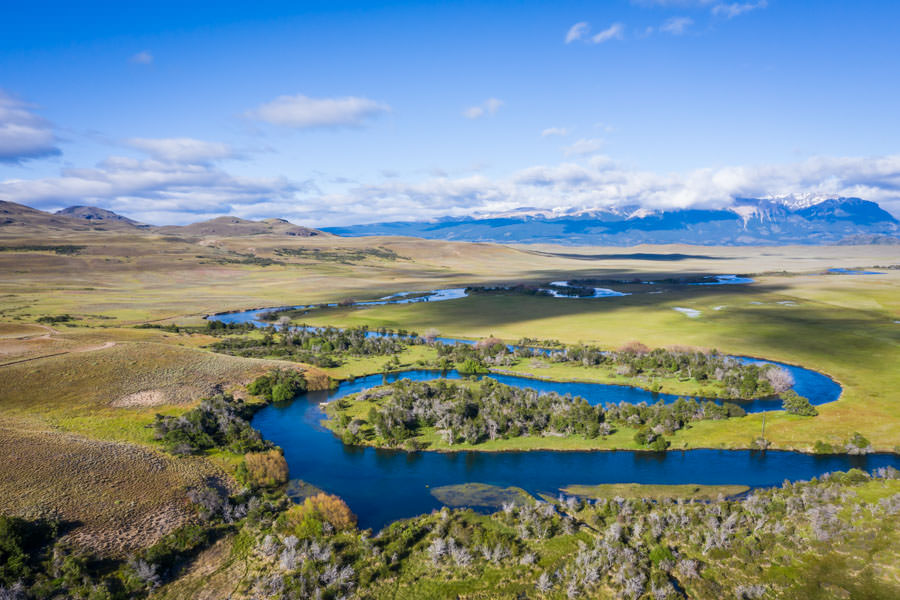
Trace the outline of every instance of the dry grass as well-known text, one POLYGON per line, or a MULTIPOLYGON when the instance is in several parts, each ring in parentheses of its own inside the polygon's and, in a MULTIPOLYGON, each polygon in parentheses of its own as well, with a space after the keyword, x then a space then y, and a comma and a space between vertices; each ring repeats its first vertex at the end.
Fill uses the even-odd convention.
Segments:
POLYGON ((225 476, 207 461, 199 458, 174 458, 130 444, 95 440, 79 435, 64 432, 30 429, 27 423, 4 418, 0 422, 0 509, 3 513, 31 517, 54 517, 63 520, 72 530, 66 535, 73 543, 102 555, 122 555, 151 544, 189 519, 192 513, 185 498, 185 487, 202 484, 209 478, 219 479, 225 476))
MULTIPOLYGON (((54 516, 70 523, 70 539, 76 544, 104 555, 122 555, 151 544, 190 518, 191 514, 185 488, 204 485, 210 477, 229 483, 230 479, 218 465, 235 466, 224 457, 172 457, 155 450, 150 425, 156 412, 176 413, 200 398, 217 391, 235 389, 275 366, 297 368, 284 362, 237 358, 196 349, 191 338, 147 330, 104 330, 72 330, 47 338, 48 348, 63 353, 0 367, 0 513, 30 516, 54 516)), ((316 370, 312 380, 323 378, 316 370)))

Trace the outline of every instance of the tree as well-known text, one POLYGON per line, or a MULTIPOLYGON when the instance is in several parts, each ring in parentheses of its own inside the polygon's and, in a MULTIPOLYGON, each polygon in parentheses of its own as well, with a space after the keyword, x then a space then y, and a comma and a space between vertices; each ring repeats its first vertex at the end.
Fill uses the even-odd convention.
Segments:
POLYGON ((791 373, 783 367, 778 367, 772 366, 766 372, 766 377, 775 392, 779 394, 788 390, 794 385, 794 379, 791 373))
POLYGON ((259 487, 282 485, 288 481, 289 471, 287 462, 279 449, 273 449, 265 452, 254 452, 245 454, 242 472, 246 483, 259 487))
POLYGON ((808 399, 791 390, 782 393, 783 406, 787 413, 802 416, 817 416, 818 412, 811 404, 808 399))
POLYGON ((290 401, 294 395, 290 387, 285 383, 278 383, 272 387, 272 401, 276 403, 290 401))
POLYGON ((284 527, 302 537, 321 533, 323 523, 327 523, 337 530, 348 530, 356 526, 357 518, 342 499, 333 495, 320 493, 305 499, 303 504, 292 506, 283 516, 284 527))

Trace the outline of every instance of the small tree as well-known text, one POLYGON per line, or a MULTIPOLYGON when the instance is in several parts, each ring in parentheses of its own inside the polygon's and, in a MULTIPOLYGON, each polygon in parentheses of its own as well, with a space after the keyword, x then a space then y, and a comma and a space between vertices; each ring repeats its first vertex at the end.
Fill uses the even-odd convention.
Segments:
POLYGON ((288 482, 289 471, 287 463, 281 452, 277 448, 264 452, 255 452, 245 454, 242 472, 245 483, 258 487, 276 486, 288 482))
POLYGON ((322 533, 324 524, 327 523, 336 530, 348 530, 356 526, 357 519, 343 500, 336 496, 324 493, 320 493, 306 499, 303 504, 293 506, 283 515, 283 527, 301 537, 322 533))
POLYGON ((818 412, 810 403, 808 399, 791 390, 782 393, 783 406, 787 413, 802 416, 817 416, 818 412))

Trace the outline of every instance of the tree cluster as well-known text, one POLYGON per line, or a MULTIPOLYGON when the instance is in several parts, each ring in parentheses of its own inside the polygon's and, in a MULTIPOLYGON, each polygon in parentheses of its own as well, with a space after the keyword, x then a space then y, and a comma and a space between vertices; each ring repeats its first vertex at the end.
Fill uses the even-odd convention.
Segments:
POLYGON ((253 408, 228 394, 220 394, 201 401, 199 406, 178 416, 156 415, 153 426, 156 439, 160 440, 169 451, 176 454, 190 454, 214 448, 226 448, 239 454, 267 450, 271 447, 270 443, 262 439, 261 434, 250 425, 249 420, 253 413, 253 408))
POLYGON ((530 436, 581 436, 592 438, 611 433, 616 425, 640 429, 638 443, 659 450, 661 442, 654 442, 696 420, 725 418, 744 415, 744 410, 733 404, 718 405, 710 401, 701 403, 694 400, 679 399, 671 404, 628 404, 592 406, 584 398, 505 385, 486 377, 478 382, 458 383, 442 379, 426 382, 403 380, 360 393, 355 400, 374 402, 366 421, 351 420, 340 412, 350 406, 351 399, 341 399, 329 408, 335 420, 335 427, 348 443, 361 441, 364 424, 370 426, 378 443, 395 446, 419 435, 424 428, 435 428, 447 444, 466 443, 477 444, 490 440, 530 436))
POLYGON ((277 328, 271 325, 262 330, 262 336, 229 337, 216 342, 211 347, 216 351, 237 356, 262 358, 267 357, 285 358, 322 367, 340 366, 344 357, 382 356, 400 353, 410 344, 418 342, 415 334, 404 333, 377 335, 370 335, 369 329, 365 326, 343 329, 331 327, 318 328, 302 326, 277 328))

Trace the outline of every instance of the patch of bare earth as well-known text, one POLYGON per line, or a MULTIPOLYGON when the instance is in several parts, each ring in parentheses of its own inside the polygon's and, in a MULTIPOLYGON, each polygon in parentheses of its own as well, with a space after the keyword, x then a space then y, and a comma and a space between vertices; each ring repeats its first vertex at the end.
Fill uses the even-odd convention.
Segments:
POLYGON ((105 556, 120 556, 151 544, 193 517, 186 497, 187 488, 203 484, 210 479, 221 480, 224 476, 206 460, 192 457, 174 458, 132 444, 94 440, 70 433, 29 429, 20 421, 0 421, 0 512, 31 518, 55 517, 69 524, 68 538, 76 545, 105 556))
POLYGON ((165 392, 157 389, 158 390, 148 390, 130 394, 117 399, 111 402, 111 406, 121 408, 158 406, 168 403, 169 399, 165 392))

